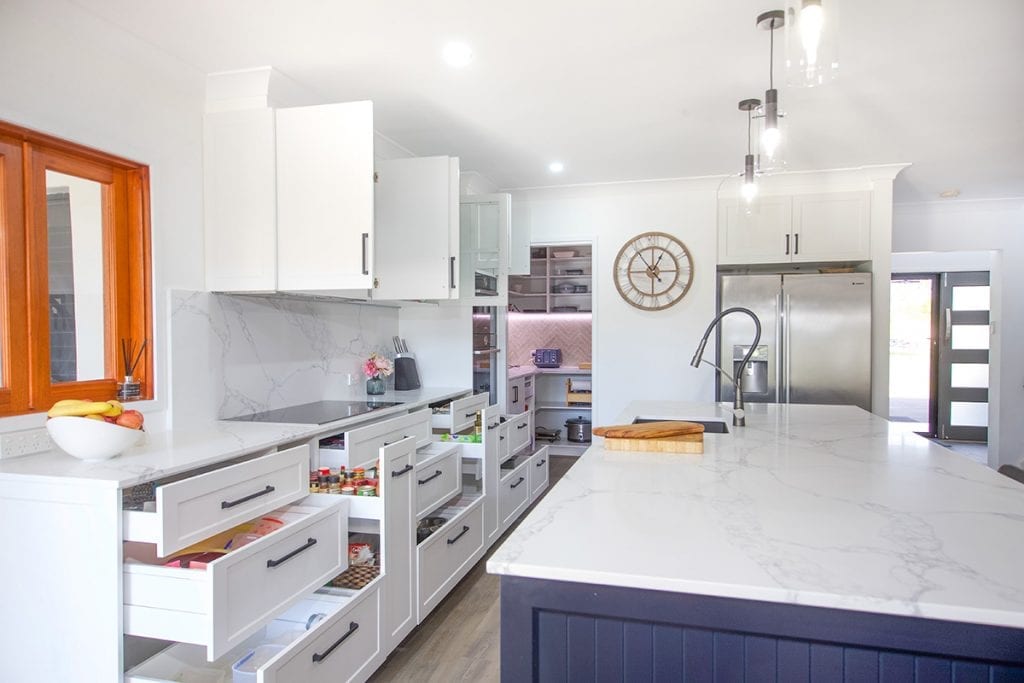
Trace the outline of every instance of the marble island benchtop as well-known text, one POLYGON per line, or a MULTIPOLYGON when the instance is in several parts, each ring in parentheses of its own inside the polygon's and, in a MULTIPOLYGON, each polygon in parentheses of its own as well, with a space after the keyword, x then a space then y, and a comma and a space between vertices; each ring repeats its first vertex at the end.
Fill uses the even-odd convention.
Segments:
MULTIPOLYGON (((336 432, 373 421, 423 408, 430 404, 470 393, 470 389, 428 388, 410 391, 391 391, 372 398, 379 401, 401 401, 400 405, 377 409, 371 412, 321 425, 227 421, 198 422, 164 431, 148 432, 143 443, 111 459, 95 462, 81 461, 56 449, 43 453, 0 461, 0 479, 31 479, 56 483, 72 482, 123 488, 176 475, 246 455, 336 432)), ((350 396, 331 397, 340 400, 366 400, 365 394, 358 393, 350 396)))
POLYGON ((625 424, 637 417, 719 419, 728 423, 730 434, 706 434, 704 455, 605 451, 599 438, 488 560, 491 573, 531 578, 617 586, 1024 628, 1024 485, 860 409, 846 406, 748 405, 746 427, 733 427, 728 409, 712 404, 641 401, 629 404, 619 423, 625 424))

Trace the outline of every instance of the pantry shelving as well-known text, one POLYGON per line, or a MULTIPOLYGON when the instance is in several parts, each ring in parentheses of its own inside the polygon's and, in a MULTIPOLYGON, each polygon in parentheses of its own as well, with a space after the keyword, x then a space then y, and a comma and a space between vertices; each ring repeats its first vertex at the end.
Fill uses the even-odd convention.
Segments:
POLYGON ((573 312, 588 313, 592 311, 592 245, 558 245, 554 246, 535 246, 531 248, 530 275, 509 276, 509 302, 513 309, 523 312, 548 313, 560 313, 573 312))

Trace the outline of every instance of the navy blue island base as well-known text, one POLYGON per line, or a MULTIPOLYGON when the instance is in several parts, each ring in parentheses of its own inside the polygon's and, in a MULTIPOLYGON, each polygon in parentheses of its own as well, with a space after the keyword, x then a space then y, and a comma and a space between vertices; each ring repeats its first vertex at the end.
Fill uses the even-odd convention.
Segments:
POLYGON ((699 681, 858 682, 862 681, 967 682, 1024 682, 1024 629, 680 593, 534 579, 506 575, 501 577, 501 678, 503 682, 618 681, 638 682, 699 681))

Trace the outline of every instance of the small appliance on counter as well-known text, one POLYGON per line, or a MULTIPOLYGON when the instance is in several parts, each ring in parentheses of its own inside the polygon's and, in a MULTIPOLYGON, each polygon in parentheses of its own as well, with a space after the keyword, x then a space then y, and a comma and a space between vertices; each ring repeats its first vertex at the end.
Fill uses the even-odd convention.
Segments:
POLYGON ((591 434, 591 430, 592 424, 591 420, 579 415, 578 417, 569 419, 565 423, 567 430, 567 440, 578 443, 590 443, 592 439, 591 434))
POLYGON ((536 349, 533 353, 533 361, 535 366, 541 368, 557 368, 561 366, 562 362, 562 354, 561 349, 542 348, 536 349))

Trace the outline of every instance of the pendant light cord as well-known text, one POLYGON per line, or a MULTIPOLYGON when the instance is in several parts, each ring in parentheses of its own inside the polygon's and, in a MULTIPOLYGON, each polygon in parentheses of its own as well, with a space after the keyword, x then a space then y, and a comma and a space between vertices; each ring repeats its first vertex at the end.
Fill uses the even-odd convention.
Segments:
POLYGON ((751 154, 751 125, 752 119, 751 112, 748 108, 747 112, 748 116, 748 134, 747 155, 751 154))
POLYGON ((773 78, 774 37, 774 19, 773 22, 769 30, 770 34, 770 67, 769 71, 770 89, 774 89, 773 78))

